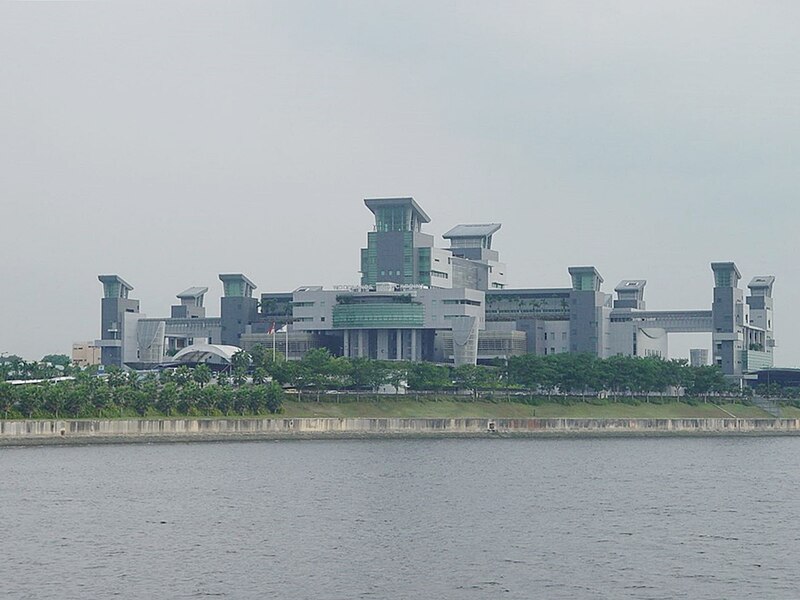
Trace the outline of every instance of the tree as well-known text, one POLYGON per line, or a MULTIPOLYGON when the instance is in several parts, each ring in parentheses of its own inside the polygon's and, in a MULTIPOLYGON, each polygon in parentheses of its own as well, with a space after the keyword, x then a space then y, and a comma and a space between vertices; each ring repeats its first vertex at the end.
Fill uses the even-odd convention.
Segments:
POLYGON ((259 367, 255 368, 253 372, 252 378, 252 382, 257 385, 264 384, 266 381, 268 376, 267 372, 263 367, 259 366, 259 367))
POLYGON ((143 390, 129 389, 128 404, 133 407, 137 415, 141 416, 145 416, 148 410, 152 405, 152 401, 143 390))
POLYGON ((408 373, 404 363, 397 362, 399 363, 390 363, 387 365, 386 382, 395 388, 395 394, 399 393, 400 387, 405 381, 407 385, 408 373))
POLYGON ((68 367, 72 364, 70 357, 64 354, 48 354, 43 357, 40 362, 55 366, 68 367))
POLYGON ((231 364, 234 370, 238 369, 242 369, 246 371, 249 367, 251 363, 251 359, 250 354, 243 350, 238 350, 231 358, 231 364))
POLYGON ((520 356, 514 356, 509 359, 507 368, 509 383, 515 385, 520 385, 529 390, 546 390, 549 396, 556 384, 556 370, 554 366, 554 358, 529 354, 520 356))
POLYGON ((178 386, 182 387, 187 384, 191 380, 193 375, 192 372, 187 365, 180 365, 176 370, 174 374, 174 379, 178 386))
POLYGON ((115 366, 111 366, 108 370, 106 379, 110 387, 119 387, 125 385, 127 382, 127 377, 124 371, 122 371, 119 367, 115 366))
POLYGON ((90 401, 90 397, 87 384, 70 384, 65 382, 61 384, 64 395, 64 407, 65 415, 75 418, 91 415, 93 407, 90 401))
MULTIPOLYGON (((267 362, 267 352, 263 345, 259 344, 255 344, 250 350, 250 356, 253 368, 264 368, 267 362)), ((270 359, 272 358, 270 354, 270 359)))
POLYGON ((329 385, 337 371, 341 374, 341 369, 336 368, 340 366, 336 363, 335 364, 328 350, 324 348, 316 348, 308 351, 304 356, 300 362, 298 382, 317 390, 317 401, 319 401, 320 390, 329 385))
POLYGON ((706 401, 709 394, 719 392, 725 390, 728 386, 727 382, 721 370, 718 366, 700 366, 691 369, 691 379, 687 391, 694 396, 703 396, 706 401))
POLYGON ((232 376, 233 384, 238 387, 242 386, 246 383, 247 379, 247 369, 240 366, 236 366, 233 370, 232 376))
POLYGON ((41 411, 42 401, 41 387, 34 385, 24 385, 19 387, 17 399, 17 406, 22 415, 28 418, 32 418, 41 411))
POLYGON ((201 389, 211 381, 212 377, 212 372, 210 368, 204 362, 193 369, 192 376, 193 380, 199 385, 201 389))
POLYGON ((465 364, 454 368, 452 372, 453 380, 457 388, 470 390, 473 398, 477 397, 477 390, 480 385, 481 379, 480 367, 469 364, 465 364))
POLYGON ((195 408, 197 404, 198 397, 200 396, 200 388, 195 382, 191 381, 181 388, 178 394, 177 408, 181 415, 191 415, 195 412, 195 408))
POLYGON ((266 406, 270 413, 274 414, 282 411, 282 405, 285 397, 285 393, 281 386, 274 382, 271 382, 266 389, 266 406))
POLYGON ((172 415, 178 403, 178 391, 177 384, 173 382, 165 383, 158 394, 155 404, 157 410, 166 416, 172 415))
POLYGON ((0 411, 2 411, 5 419, 8 419, 8 415, 14 405, 14 399, 13 386, 4 381, 0 381, 0 411))
POLYGON ((42 384, 40 388, 43 394, 43 406, 44 410, 51 414, 54 418, 58 419, 63 410, 65 403, 64 389, 57 384, 50 385, 46 384, 42 384))
POLYGON ((221 412, 226 415, 230 415, 230 413, 233 409, 234 405, 234 390, 227 386, 216 386, 217 396, 217 406, 221 412))
POLYGON ((218 398, 222 389, 218 386, 209 386, 201 389, 200 394, 197 400, 197 407, 202 413, 208 415, 213 413, 217 408, 218 398))
POLYGON ((408 383, 410 388, 414 390, 440 390, 451 386, 451 380, 449 376, 449 371, 447 367, 425 362, 412 362, 408 364, 408 383))

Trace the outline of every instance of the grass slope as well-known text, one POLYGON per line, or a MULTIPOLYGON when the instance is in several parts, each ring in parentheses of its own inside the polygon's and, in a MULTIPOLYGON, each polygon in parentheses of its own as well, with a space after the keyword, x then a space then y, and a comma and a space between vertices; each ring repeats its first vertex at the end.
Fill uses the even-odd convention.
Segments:
POLYGON ((593 405, 581 402, 570 406, 548 403, 537 406, 508 402, 460 402, 448 400, 436 401, 420 401, 393 398, 358 402, 337 403, 333 402, 297 401, 291 400, 284 403, 284 413, 278 417, 362 417, 437 418, 526 418, 536 417, 555 418, 561 417, 568 418, 728 418, 732 415, 741 418, 771 418, 769 414, 757 407, 738 404, 726 404, 721 407, 711 404, 702 404, 694 406, 679 402, 660 405, 645 403, 635 406, 618 403, 605 405, 593 405))

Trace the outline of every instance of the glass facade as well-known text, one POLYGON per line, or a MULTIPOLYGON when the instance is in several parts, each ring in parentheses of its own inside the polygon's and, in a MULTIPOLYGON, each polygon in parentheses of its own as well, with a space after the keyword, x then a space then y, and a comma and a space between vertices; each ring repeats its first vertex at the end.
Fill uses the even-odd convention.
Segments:
POLYGON ((424 323, 424 308, 422 304, 410 303, 405 304, 393 302, 393 303, 343 304, 333 307, 333 328, 367 328, 371 329, 382 328, 422 328, 424 323))
POLYGON ((361 248, 361 270, 362 274, 361 285, 374 285, 377 281, 378 277, 377 268, 377 245, 376 232, 368 232, 368 248, 361 248))
POLYGON ((753 350, 742 350, 741 355, 742 369, 745 371, 755 371, 772 367, 773 365, 772 354, 768 352, 753 350))
POLYGON ((732 287, 731 271, 729 270, 721 271, 723 270, 714 270, 715 284, 716 287, 732 287))
POLYGON ((120 297, 120 282, 112 282, 110 283, 104 283, 104 294, 106 298, 115 298, 120 297))
POLYGON ((413 234, 411 231, 404 233, 403 240, 403 279, 402 283, 407 284, 415 284, 414 261, 414 255, 413 234))
POLYGON ((417 283, 424 285, 431 285, 431 249, 426 247, 418 248, 418 279, 417 283))
POLYGON ((245 292, 244 287, 245 283, 241 280, 223 280, 224 296, 227 297, 241 297, 245 296, 245 292))
POLYGON ((592 274, 581 274, 572 274, 572 283, 574 291, 595 291, 599 288, 596 284, 596 277, 592 274))
POLYGON ((376 220, 376 230, 379 232, 396 231, 411 231, 411 208, 404 206, 387 206, 376 210, 375 214, 376 220))

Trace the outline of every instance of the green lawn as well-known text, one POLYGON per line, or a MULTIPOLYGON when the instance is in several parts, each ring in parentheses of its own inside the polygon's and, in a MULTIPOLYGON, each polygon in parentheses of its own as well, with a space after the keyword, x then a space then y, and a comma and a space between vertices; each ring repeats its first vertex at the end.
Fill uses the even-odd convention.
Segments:
POLYGON ((458 402, 449 400, 435 401, 418 401, 392 398, 358 402, 345 402, 285 401, 283 417, 375 417, 426 418, 520 418, 540 417, 593 418, 686 418, 731 417, 725 411, 741 418, 771 417, 768 413, 758 408, 739 404, 729 404, 721 407, 711 404, 690 405, 678 402, 660 405, 645 403, 635 406, 618 403, 603 405, 580 403, 569 406, 551 403, 534 406, 510 402, 458 402))
POLYGON ((800 418, 800 408, 792 406, 781 406, 781 416, 784 418, 800 418))

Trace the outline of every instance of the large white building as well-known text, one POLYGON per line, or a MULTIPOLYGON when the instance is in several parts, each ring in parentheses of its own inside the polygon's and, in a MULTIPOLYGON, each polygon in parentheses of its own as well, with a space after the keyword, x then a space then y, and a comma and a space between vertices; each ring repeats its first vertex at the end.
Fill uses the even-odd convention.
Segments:
POLYGON ((104 364, 152 365, 191 344, 208 343, 250 348, 259 343, 296 359, 312 348, 325 347, 337 355, 388 360, 419 360, 468 364, 522 354, 588 353, 603 358, 615 355, 668 357, 670 334, 707 332, 712 334, 711 361, 732 377, 773 365, 773 276, 757 276, 749 283, 749 295, 739 288, 740 274, 734 262, 711 263, 714 282, 710 309, 653 311, 645 309, 645 279, 624 280, 615 287, 616 298, 602 290, 603 278, 594 266, 569 267, 570 286, 562 288, 507 288, 506 268, 492 242, 501 224, 459 224, 443 235, 450 247, 436 248, 433 237, 421 231, 430 218, 412 198, 377 198, 364 201, 375 216, 375 228, 367 234, 367 247, 361 250, 361 283, 328 289, 308 285, 291 292, 266 292, 254 298, 255 284, 242 274, 220 274, 224 289, 220 317, 206 317, 203 303, 206 287, 193 287, 177 295, 181 303, 173 307, 170 318, 148 318, 139 312, 139 302, 128 297, 132 287, 116 275, 99 276, 104 285, 102 346, 104 364))

